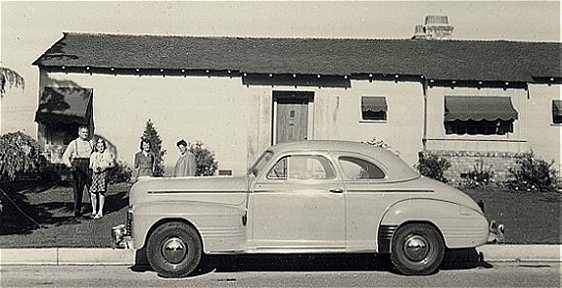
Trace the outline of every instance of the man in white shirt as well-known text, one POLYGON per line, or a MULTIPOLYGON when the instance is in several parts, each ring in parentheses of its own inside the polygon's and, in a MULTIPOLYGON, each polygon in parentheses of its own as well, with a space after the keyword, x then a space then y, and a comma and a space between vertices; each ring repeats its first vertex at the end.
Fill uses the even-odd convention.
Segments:
POLYGON ((93 152, 94 142, 88 139, 89 133, 88 127, 84 126, 80 126, 78 129, 78 135, 79 137, 71 141, 67 147, 62 157, 64 164, 72 170, 74 183, 74 216, 78 217, 82 215, 82 200, 84 185, 89 191, 91 176, 90 178, 89 162, 90 156, 93 152))

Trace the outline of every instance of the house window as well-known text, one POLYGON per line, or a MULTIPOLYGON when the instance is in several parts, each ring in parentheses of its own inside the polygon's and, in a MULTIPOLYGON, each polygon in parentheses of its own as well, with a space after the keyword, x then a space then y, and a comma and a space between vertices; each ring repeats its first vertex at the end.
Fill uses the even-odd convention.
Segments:
POLYGON ((513 107, 510 97, 478 96, 465 97, 459 96, 445 96, 445 103, 444 124, 446 134, 468 135, 503 135, 513 132, 513 123, 518 117, 518 113, 513 107))
POLYGON ((552 103, 552 115, 553 123, 558 124, 562 124, 562 100, 553 100, 552 103))
POLYGON ((364 96, 361 98, 362 118, 364 120, 374 120, 383 121, 387 120, 387 110, 388 110, 385 96, 364 96))

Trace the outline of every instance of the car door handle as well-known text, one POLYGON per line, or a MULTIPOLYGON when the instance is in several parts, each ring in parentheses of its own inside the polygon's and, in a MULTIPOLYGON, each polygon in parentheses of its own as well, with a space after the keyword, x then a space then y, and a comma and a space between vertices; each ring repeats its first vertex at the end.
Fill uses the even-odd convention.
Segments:
POLYGON ((331 193, 343 193, 344 191, 344 189, 340 188, 333 188, 329 190, 331 193))

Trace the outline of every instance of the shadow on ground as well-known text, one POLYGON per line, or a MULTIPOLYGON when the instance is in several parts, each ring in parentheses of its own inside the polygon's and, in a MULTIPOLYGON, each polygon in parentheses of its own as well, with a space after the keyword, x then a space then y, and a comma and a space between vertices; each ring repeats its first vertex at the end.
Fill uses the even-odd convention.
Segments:
MULTIPOLYGON (((393 266, 390 260, 389 254, 286 254, 279 255, 274 254, 262 254, 258 255, 244 255, 212 256, 208 255, 203 258, 198 268, 190 277, 194 277, 212 272, 245 272, 300 271, 306 272, 311 271, 384 271, 396 274, 400 274, 393 266)), ((492 265, 484 261, 474 248, 470 249, 461 249, 449 250, 446 254, 440 269, 443 270, 456 270, 471 269, 479 267, 486 268, 492 268, 492 265)), ((136 258, 138 262, 133 266, 129 268, 135 272, 153 271, 147 263, 144 250, 138 250, 136 258)))
MULTIPOLYGON (((67 183, 49 183, 38 181, 25 181, 21 182, 0 183, 0 199, 4 208, 0 214, 0 236, 5 235, 24 235, 32 233, 35 229, 44 228, 50 226, 59 226, 71 224, 78 224, 87 219, 84 218, 76 218, 73 214, 73 203, 72 190, 67 183)), ((104 210, 105 214, 110 214, 119 211, 128 205, 128 191, 124 190, 112 191, 110 186, 110 193, 107 194, 106 203, 104 210)), ((84 189, 83 206, 83 211, 85 215, 91 213, 91 209, 88 192, 84 189)))

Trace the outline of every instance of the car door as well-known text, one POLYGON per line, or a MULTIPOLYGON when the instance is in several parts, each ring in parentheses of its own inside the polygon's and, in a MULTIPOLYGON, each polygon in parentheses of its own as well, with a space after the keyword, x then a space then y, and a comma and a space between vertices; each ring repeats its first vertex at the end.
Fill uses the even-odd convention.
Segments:
POLYGON ((282 156, 259 178, 250 196, 250 211, 254 242, 256 249, 269 250, 317 250, 325 249, 333 251, 345 249, 345 200, 343 192, 343 185, 328 155, 316 154, 293 154, 282 156))
POLYGON ((383 164, 375 160, 359 154, 349 153, 335 153, 335 158, 341 171, 341 176, 345 187, 346 203, 347 249, 350 251, 374 251, 377 246, 378 226, 385 211, 391 204, 407 197, 409 193, 406 191, 401 191, 397 188, 397 184, 387 181, 387 169, 383 164))

